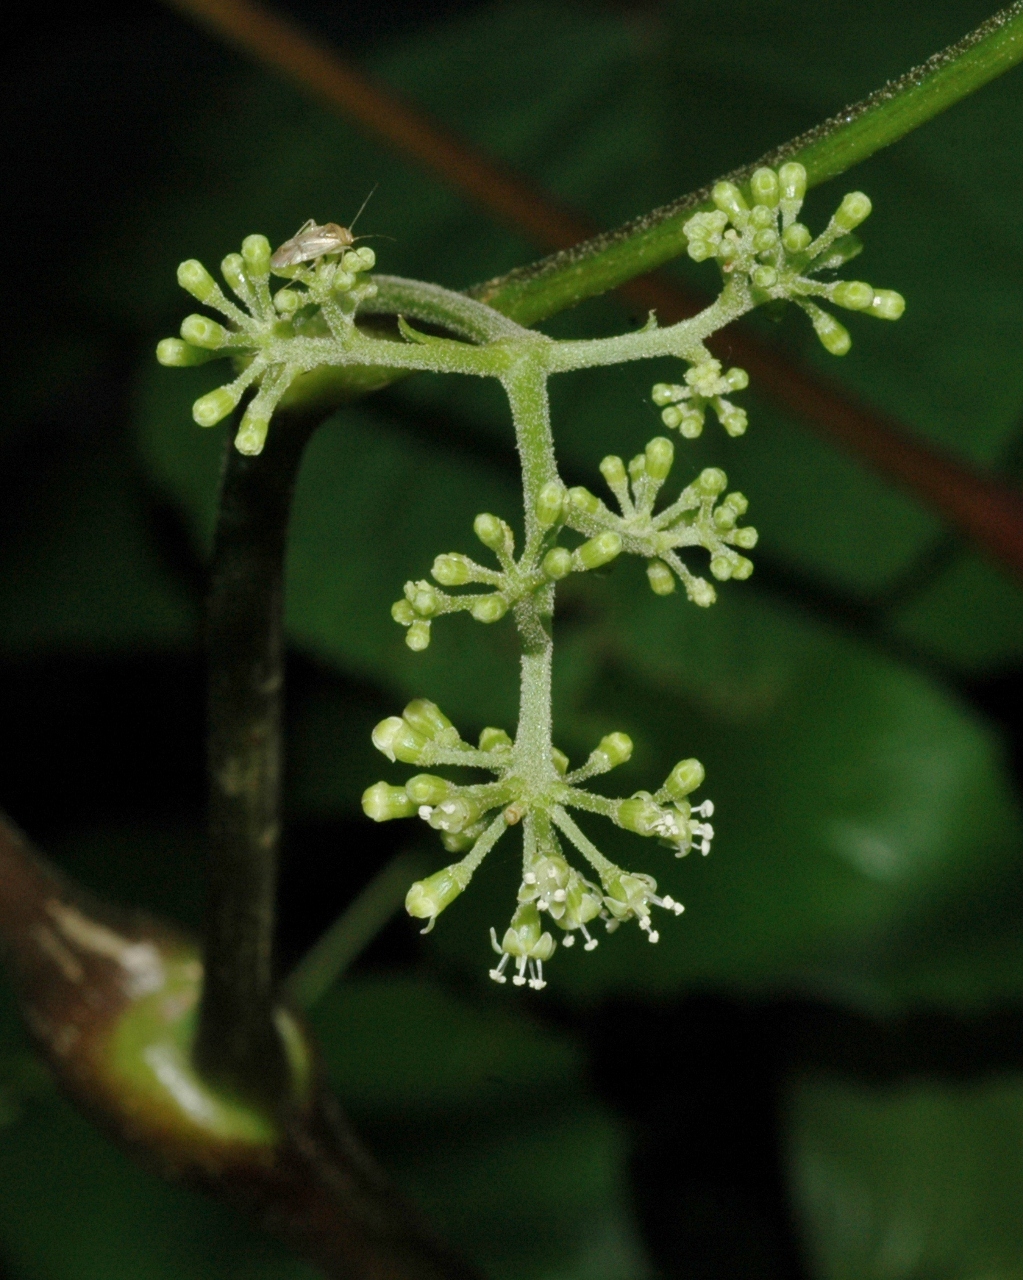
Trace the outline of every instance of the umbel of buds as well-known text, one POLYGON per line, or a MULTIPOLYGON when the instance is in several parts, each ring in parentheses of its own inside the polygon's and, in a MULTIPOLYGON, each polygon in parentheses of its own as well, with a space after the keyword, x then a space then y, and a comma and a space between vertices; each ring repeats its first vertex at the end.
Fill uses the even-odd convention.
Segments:
MULTIPOLYGON (((734 183, 718 182, 710 194, 716 209, 693 215, 684 226, 688 255, 697 263, 713 258, 732 287, 749 292, 754 305, 766 301, 793 301, 807 313, 822 344, 833 355, 844 355, 852 346, 847 328, 811 299, 822 298, 837 306, 887 320, 897 320, 906 308, 904 298, 894 290, 876 289, 863 281, 820 281, 819 273, 835 271, 861 252, 862 245, 853 232, 869 215, 873 205, 863 192, 847 193, 822 233, 814 237, 808 227, 798 220, 807 188, 807 174, 803 165, 790 161, 776 170, 764 167, 755 171, 749 182, 749 199, 734 183)), ((677 426, 685 434, 698 434, 703 420, 686 404, 677 413, 664 409, 665 425, 677 426)), ((679 387, 677 396, 669 398, 663 390, 659 404, 680 403, 704 394, 679 387)), ((724 426, 734 435, 744 429, 733 416, 732 425, 719 413, 724 426)), ((711 400, 721 396, 723 389, 714 391, 711 400)))
POLYGON ((626 871, 607 860, 578 827, 567 811, 574 807, 602 815, 620 827, 643 837, 655 837, 679 858, 695 847, 707 855, 713 835, 711 801, 694 806, 688 798, 704 781, 703 765, 691 759, 678 763, 658 791, 614 800, 584 790, 579 784, 629 761, 634 746, 621 731, 605 735, 579 768, 570 772, 566 756, 554 750, 545 772, 502 729, 484 728, 476 748, 464 741, 445 715, 431 701, 415 700, 399 715, 383 720, 372 733, 375 746, 391 760, 426 770, 451 765, 467 766, 494 774, 494 782, 459 784, 431 771, 415 773, 401 786, 381 780, 363 794, 363 811, 376 822, 416 816, 437 832, 446 851, 463 856, 409 887, 405 909, 432 929, 438 916, 466 889, 486 855, 511 826, 519 826, 523 834, 522 876, 513 917, 503 936, 491 929, 491 945, 500 958, 489 974, 496 981, 541 990, 546 984, 543 965, 555 954, 558 936, 567 948, 581 935, 585 952, 599 945, 590 928, 601 921, 609 933, 633 919, 651 943, 659 940, 650 915, 654 907, 678 915, 684 908, 670 896, 657 894, 657 882, 650 874, 626 871), (570 865, 561 846, 564 838, 588 864, 587 875, 570 865))

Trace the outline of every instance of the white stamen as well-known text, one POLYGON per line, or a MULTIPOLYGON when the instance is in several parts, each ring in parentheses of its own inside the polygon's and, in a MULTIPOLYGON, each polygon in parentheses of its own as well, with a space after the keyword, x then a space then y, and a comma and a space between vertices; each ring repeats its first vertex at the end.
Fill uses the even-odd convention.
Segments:
POLYGON ((428 821, 434 809, 429 805, 423 804, 418 808, 418 815, 423 821, 428 821))
POLYGON ((713 816, 714 810, 714 803, 710 800, 705 800, 701 805, 692 807, 692 813, 704 818, 709 818, 713 816))
POLYGON ((648 941, 651 943, 657 943, 659 940, 659 932, 655 930, 650 930, 648 934, 648 941))
POLYGON ((560 889, 553 894, 553 901, 560 903, 565 902, 567 897, 567 891, 560 889))
POLYGON ((586 939, 584 950, 591 951, 598 946, 598 941, 590 935, 585 925, 581 925, 580 930, 586 939))
POLYGON ((502 959, 498 966, 489 971, 490 978, 501 984, 506 983, 506 979, 503 975, 503 971, 507 964, 510 956, 506 953, 502 955, 502 959))
POLYGON ((562 941, 562 945, 567 948, 573 946, 575 941, 574 937, 571 933, 567 933, 562 941))
POLYGON ((523 877, 523 883, 529 885, 534 885, 538 882, 535 874, 531 872, 527 872, 523 877))

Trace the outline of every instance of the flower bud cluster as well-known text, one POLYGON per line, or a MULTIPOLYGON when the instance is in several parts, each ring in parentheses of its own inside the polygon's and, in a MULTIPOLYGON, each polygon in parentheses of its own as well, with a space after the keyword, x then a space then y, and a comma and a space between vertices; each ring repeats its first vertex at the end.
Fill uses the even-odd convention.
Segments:
POLYGON ((584 572, 603 567, 615 559, 623 549, 622 536, 614 529, 602 528, 575 550, 552 544, 572 509, 572 499, 588 493, 582 489, 567 492, 562 484, 553 481, 540 492, 536 511, 537 533, 516 561, 514 533, 505 521, 489 513, 480 513, 473 522, 475 535, 494 554, 500 565, 499 571, 482 565, 462 553, 452 552, 436 556, 430 574, 443 588, 486 584, 494 589, 488 592, 453 595, 424 580, 406 582, 403 599, 396 601, 391 610, 393 619, 406 628, 406 644, 415 651, 421 651, 430 645, 432 619, 449 613, 468 612, 476 621, 487 624, 501 620, 512 606, 528 596, 544 590, 572 572, 584 572))
MULTIPOLYGON (((904 298, 894 290, 876 289, 862 281, 822 282, 811 277, 839 268, 860 252, 861 244, 852 231, 870 215, 872 204, 863 192, 847 193, 822 233, 816 237, 798 218, 806 192, 807 176, 804 166, 790 161, 776 171, 767 167, 756 170, 750 179, 748 196, 728 180, 717 183, 710 194, 716 209, 692 215, 683 228, 688 241, 687 252, 694 261, 716 260, 726 280, 748 291, 754 306, 769 300, 792 300, 807 313, 822 344, 831 354, 842 355, 849 350, 852 339, 842 323, 809 299, 820 296, 840 307, 896 321, 904 311, 904 298)), ((680 412, 678 425, 693 428, 696 421, 680 412)))
POLYGON ((714 812, 709 800, 694 808, 687 797, 703 783, 704 771, 698 760, 681 760, 657 793, 640 792, 628 799, 609 799, 581 789, 578 784, 628 761, 634 748, 630 737, 618 731, 605 735, 579 768, 569 772, 567 757, 554 748, 544 770, 522 757, 507 732, 491 726, 481 732, 477 749, 467 744, 437 705, 422 699, 411 702, 400 716, 385 718, 373 731, 373 744, 390 759, 421 767, 456 764, 486 770, 497 776, 494 782, 457 784, 433 772, 417 772, 400 787, 382 780, 366 790, 362 800, 365 813, 376 822, 417 816, 439 834, 445 849, 461 858, 410 886, 405 909, 432 929, 437 918, 465 889, 488 852, 509 827, 520 825, 523 831, 523 866, 515 913, 501 940, 491 929, 491 944, 501 958, 489 976, 501 984, 513 960, 513 984, 544 987, 543 964, 555 953, 555 935, 569 948, 579 932, 587 952, 598 945, 588 926, 601 919, 609 931, 634 918, 653 943, 659 936, 649 921, 654 905, 681 914, 681 904, 656 894, 656 882, 648 875, 624 871, 603 857, 574 824, 565 809, 580 808, 605 817, 635 834, 657 837, 681 857, 695 844, 708 853, 713 830, 704 820, 714 812), (596 872, 596 881, 583 876, 565 857, 554 827, 558 827, 596 872))
POLYGON ((314 354, 304 361, 294 339, 331 337, 342 342, 351 332, 358 305, 376 293, 376 286, 364 276, 376 264, 372 249, 362 248, 323 255, 312 263, 272 269, 270 246, 265 236, 252 235, 245 238, 240 253, 227 254, 221 265, 222 276, 241 304, 231 301, 203 265, 196 260, 184 261, 178 268, 178 283, 200 303, 224 316, 227 326, 202 314, 191 314, 181 323, 180 338, 164 338, 157 346, 157 360, 167 367, 189 367, 222 357, 234 357, 238 376, 199 398, 192 407, 196 424, 211 428, 233 412, 247 393, 255 388, 239 424, 234 444, 242 454, 259 455, 265 442, 270 419, 295 377, 321 361, 314 354), (287 277, 290 284, 271 295, 270 274, 287 277))
POLYGON ((707 409, 711 408, 728 434, 734 437, 744 434, 748 424, 746 412, 726 398, 728 393, 746 389, 750 380, 743 369, 733 367, 723 374, 721 362, 709 356, 692 365, 685 375, 685 384, 658 383, 653 387, 652 398, 655 404, 662 408, 661 419, 668 428, 678 430, 684 438, 693 439, 702 433, 707 409))
POLYGON ((616 456, 605 457, 599 466, 620 508, 621 516, 613 512, 589 490, 580 487, 569 490, 568 522, 573 529, 590 536, 591 543, 601 536, 615 535, 624 552, 648 558, 647 578, 654 593, 664 595, 674 592, 676 579, 681 580, 691 601, 703 607, 711 605, 717 597, 711 584, 691 573, 676 552, 681 548, 699 545, 709 553, 711 574, 719 580, 744 579, 752 574, 753 563, 738 551, 751 549, 758 540, 754 527, 737 525, 749 506, 746 497, 737 491, 723 496, 727 487, 727 476, 719 468, 705 468, 674 503, 655 515, 653 509, 673 463, 674 447, 668 438, 656 437, 627 466, 616 456))

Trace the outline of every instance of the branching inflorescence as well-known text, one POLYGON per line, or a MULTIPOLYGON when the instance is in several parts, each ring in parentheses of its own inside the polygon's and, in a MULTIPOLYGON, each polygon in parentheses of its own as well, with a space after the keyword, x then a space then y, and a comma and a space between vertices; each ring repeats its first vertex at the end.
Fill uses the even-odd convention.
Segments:
POLYGON ((853 230, 871 211, 863 193, 849 194, 817 238, 797 219, 807 184, 805 171, 795 163, 754 172, 747 195, 728 182, 713 188, 714 210, 695 214, 685 226, 690 258, 717 261, 724 284, 715 302, 693 318, 608 339, 558 342, 521 327, 476 301, 431 285, 374 274, 372 250, 347 248, 274 271, 266 238, 251 235, 221 266, 242 307, 230 301, 198 261, 181 264, 179 280, 198 300, 221 313, 227 325, 195 314, 157 348, 161 363, 181 367, 228 355, 236 360, 235 380, 197 400, 193 413, 200 426, 219 422, 253 389, 235 439, 240 452, 259 454, 276 405, 320 394, 325 376, 358 388, 398 370, 427 370, 498 378, 508 395, 523 469, 525 536, 518 552, 510 525, 491 513, 476 517, 474 533, 494 559, 487 565, 457 551, 437 555, 429 578, 409 582, 391 611, 414 652, 428 647, 434 620, 459 611, 489 625, 512 613, 522 642, 520 716, 514 739, 500 728, 485 727, 475 747, 466 742, 434 703, 418 699, 373 730, 373 742, 388 759, 422 769, 400 786, 381 781, 364 792, 363 809, 374 821, 417 817, 438 832, 445 850, 461 858, 410 887, 405 907, 430 929, 510 826, 523 829, 522 877, 512 921, 501 938, 490 930, 498 960, 490 977, 541 989, 557 935, 567 947, 581 934, 586 951, 598 945, 589 928, 601 919, 609 932, 631 918, 656 943, 652 909, 683 910, 648 874, 626 871, 609 861, 580 829, 569 810, 598 815, 635 834, 656 838, 678 856, 711 848, 713 803, 690 801, 705 779, 699 760, 683 759, 659 789, 613 800, 580 785, 630 759, 633 744, 623 732, 608 733, 577 770, 553 744, 551 720, 551 632, 556 584, 569 575, 601 568, 625 553, 643 557, 652 591, 667 596, 680 580, 690 601, 705 608, 715 601, 715 587, 691 570, 682 556, 694 547, 708 554, 710 574, 719 581, 749 578, 756 529, 738 524, 749 504, 718 468, 706 468, 658 511, 658 502, 674 462, 674 446, 668 437, 656 436, 629 463, 610 455, 599 464, 616 509, 585 488, 566 488, 558 474, 549 419, 546 381, 555 373, 664 355, 677 356, 688 366, 681 381, 652 389, 665 426, 689 440, 701 433, 709 409, 731 436, 746 431, 746 414, 728 398, 749 383, 742 369, 724 370, 704 345, 711 334, 762 303, 792 301, 806 312, 826 350, 841 356, 850 348, 849 333, 819 302, 896 320, 905 306, 899 293, 827 277, 861 250, 853 230), (460 784, 430 770, 456 766, 490 773, 494 781, 460 784), (399 316, 399 336, 356 323, 371 312, 399 316), (588 865, 584 875, 566 860, 566 844, 588 865), (420 321, 454 336, 431 336, 409 323, 420 321), (288 283, 271 296, 270 274, 286 277, 288 283))

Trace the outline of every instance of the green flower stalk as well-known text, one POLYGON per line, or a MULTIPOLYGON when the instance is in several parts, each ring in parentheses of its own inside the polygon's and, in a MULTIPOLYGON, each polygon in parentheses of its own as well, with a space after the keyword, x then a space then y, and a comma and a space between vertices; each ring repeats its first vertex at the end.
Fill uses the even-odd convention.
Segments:
POLYGON ((705 777, 699 761, 684 758, 657 790, 611 800, 580 785, 626 762, 633 747, 625 733, 608 733, 575 771, 553 743, 551 717, 552 630, 557 585, 567 577, 606 567, 627 555, 642 557, 652 591, 666 597, 681 582, 689 601, 706 608, 716 600, 715 587, 689 564, 695 554, 718 582, 749 578, 757 531, 740 523, 749 504, 718 467, 705 468, 664 505, 660 497, 676 460, 673 440, 658 435, 627 463, 611 454, 599 464, 614 506, 583 487, 567 488, 558 473, 547 393, 548 378, 574 370, 669 355, 685 364, 679 383, 657 383, 652 393, 665 427, 687 441, 701 434, 709 412, 732 437, 746 432, 747 413, 731 399, 749 384, 743 369, 723 369, 704 344, 712 334, 761 304, 791 302, 805 311, 826 350, 839 356, 850 350, 849 332, 821 303, 891 321, 902 315, 904 300, 893 291, 832 277, 862 249, 854 231, 870 213, 870 200, 858 191, 847 195, 817 237, 798 219, 807 183, 800 164, 754 172, 746 190, 724 181, 713 189, 714 211, 695 214, 684 226, 690 258, 717 263, 723 285, 716 300, 695 317, 661 329, 653 315, 642 330, 605 339, 558 342, 520 326, 481 303, 433 285, 376 274, 373 252, 325 243, 320 257, 274 269, 267 240, 251 235, 221 269, 240 306, 229 300, 199 262, 181 264, 181 285, 227 322, 195 314, 157 348, 163 364, 184 367, 222 356, 234 360, 235 378, 197 401, 192 412, 200 425, 213 426, 249 396, 234 443, 242 453, 259 455, 276 405, 340 399, 405 372, 432 371, 498 379, 508 397, 522 469, 525 521, 521 546, 499 514, 480 513, 472 528, 484 552, 477 558, 455 550, 435 555, 429 576, 408 581, 391 611, 414 653, 429 647, 434 621, 457 612, 490 626, 512 617, 522 647, 520 715, 515 734, 487 727, 473 747, 433 703, 420 698, 373 729, 373 742, 390 761, 421 769, 401 785, 379 781, 363 795, 364 812, 375 821, 419 817, 457 860, 410 887, 405 908, 429 930, 468 885, 491 848, 513 827, 522 829, 522 877, 512 920, 501 938, 491 929, 491 946, 501 956, 490 977, 540 990, 558 939, 570 947, 578 933, 586 951, 598 945, 589 927, 601 921, 609 933, 631 919, 656 943, 653 908, 678 915, 683 909, 647 872, 626 871, 610 862, 575 822, 570 810, 596 815, 682 855, 710 852, 712 801, 691 802, 705 777), (457 785, 433 770, 461 765, 493 775, 493 781, 457 785), (373 313, 398 317, 397 335, 360 322, 373 313), (569 864, 566 847, 586 865, 583 871, 569 864), (270 276, 287 281, 272 295, 270 276))

